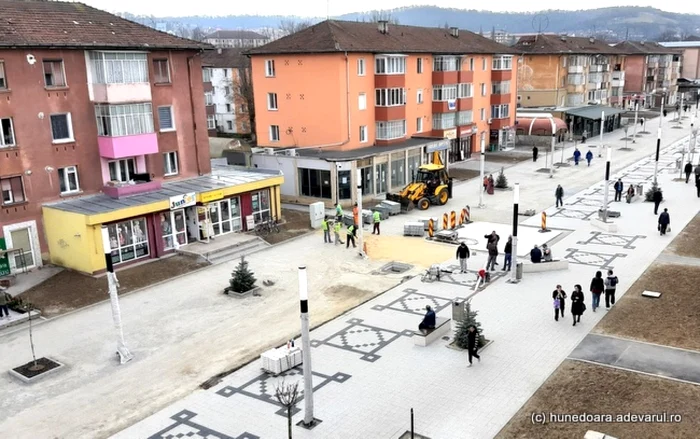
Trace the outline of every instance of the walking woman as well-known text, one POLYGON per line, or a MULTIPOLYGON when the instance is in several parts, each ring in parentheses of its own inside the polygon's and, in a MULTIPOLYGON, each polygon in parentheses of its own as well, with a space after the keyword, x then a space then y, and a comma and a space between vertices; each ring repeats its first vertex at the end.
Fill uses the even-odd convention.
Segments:
POLYGON ((594 313, 596 310, 599 307, 601 294, 604 292, 605 284, 601 271, 597 271, 595 277, 591 280, 590 290, 592 294, 592 307, 594 313))
POLYGON ((566 293, 563 291, 561 285, 557 285, 555 290, 553 291, 552 295, 554 310, 555 321, 559 321, 558 320, 560 314, 563 319, 565 310, 565 300, 567 297, 566 293))
POLYGON ((571 313, 573 317, 573 325, 574 327, 578 321, 580 324, 580 317, 584 312, 586 308, 584 301, 584 296, 581 285, 576 284, 572 293, 571 298, 572 303, 571 306, 571 313))

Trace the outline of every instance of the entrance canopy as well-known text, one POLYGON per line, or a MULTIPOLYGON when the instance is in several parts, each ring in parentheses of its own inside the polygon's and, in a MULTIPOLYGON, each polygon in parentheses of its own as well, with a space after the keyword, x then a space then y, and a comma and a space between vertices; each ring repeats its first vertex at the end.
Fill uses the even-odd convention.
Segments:
POLYGON ((604 112, 606 118, 619 114, 624 112, 624 110, 616 108, 605 106, 587 106, 571 109, 566 111, 566 114, 579 117, 584 119, 597 120, 601 119, 602 112, 604 112))
POLYGON ((543 116, 542 117, 538 114, 527 114, 527 118, 518 114, 517 116, 517 130, 519 135, 552 135, 552 122, 554 122, 555 133, 566 131, 567 127, 565 122, 559 118, 552 117, 551 115, 543 116))

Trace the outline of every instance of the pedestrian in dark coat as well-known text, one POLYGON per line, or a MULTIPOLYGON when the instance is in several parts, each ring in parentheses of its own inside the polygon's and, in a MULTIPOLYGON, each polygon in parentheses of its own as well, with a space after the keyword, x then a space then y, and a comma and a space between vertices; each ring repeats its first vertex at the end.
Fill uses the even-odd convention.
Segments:
POLYGON ((589 167, 593 158, 593 155, 591 151, 589 150, 586 155, 585 157, 587 161, 588 165, 589 167))
POLYGON ((700 176, 700 164, 699 164, 695 167, 694 172, 694 173, 696 177, 700 176))
POLYGON ((668 213, 668 209, 664 209, 664 213, 663 211, 659 216, 658 222, 658 226, 660 233, 661 236, 665 235, 670 224, 670 216, 668 213))
POLYGON ((586 308, 584 301, 584 296, 581 285, 574 285, 574 290, 571 296, 571 313, 573 317, 573 325, 574 327, 578 321, 580 324, 580 317, 584 312, 586 308))
POLYGON ((578 166, 581 157, 581 153, 579 149, 577 148, 576 148, 573 154, 574 161, 576 166, 578 166))
POLYGON ((605 286, 601 271, 597 271, 595 277, 591 280, 590 290, 592 294, 592 307, 594 313, 596 310, 599 307, 601 294, 604 292, 605 286))
POLYGON ((691 174, 693 170, 692 163, 689 162, 685 165, 684 170, 684 171, 686 175, 686 185, 689 181, 689 179, 691 174))
POLYGON ((504 248, 504 262, 503 271, 508 271, 511 269, 512 259, 512 236, 509 236, 504 248))
POLYGON ((659 206, 663 199, 663 195, 661 191, 660 190, 656 190, 653 194, 654 210, 654 214, 657 215, 659 206))
POLYGON ((563 201, 564 191, 561 185, 558 185, 555 191, 556 203, 556 207, 563 206, 563 201))
POLYGON ((535 145, 532 150, 533 158, 533 162, 536 162, 538 157, 538 149, 535 145))
POLYGON ((624 187, 624 185, 620 178, 618 181, 614 183, 615 197, 615 201, 621 201, 622 194, 624 187))
POLYGON ((467 340, 468 354, 469 364, 467 367, 472 367, 472 357, 476 358, 480 363, 480 357, 477 352, 478 350, 478 342, 479 334, 475 326, 471 325, 468 329, 467 340))
POLYGON ((696 175, 695 179, 695 183, 697 192, 697 197, 700 198, 700 175, 696 175))
POLYGON ((558 320, 560 314, 564 318, 565 304, 565 300, 567 297, 566 293, 563 291, 561 285, 557 285, 555 289, 552 294, 553 303, 555 314, 555 321, 559 321, 558 320))

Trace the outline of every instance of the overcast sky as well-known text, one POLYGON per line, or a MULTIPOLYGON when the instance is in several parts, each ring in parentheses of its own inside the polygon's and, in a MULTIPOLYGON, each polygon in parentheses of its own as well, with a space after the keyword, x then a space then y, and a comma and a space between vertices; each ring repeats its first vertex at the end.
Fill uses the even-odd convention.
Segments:
MULTIPOLYGON (((327 5, 330 4, 330 15, 339 15, 347 13, 368 11, 380 9, 390 9, 407 6, 428 4, 441 7, 467 8, 481 7, 478 2, 469 2, 462 0, 424 0, 420 1, 404 0, 304 0, 291 1, 273 0, 199 0, 195 1, 179 0, 79 0, 84 3, 112 12, 128 12, 139 15, 172 16, 199 15, 291 15, 324 17, 327 13, 327 5)), ((588 0, 584 2, 575 2, 556 0, 539 0, 532 2, 517 0, 504 0, 489 5, 489 10, 498 11, 526 12, 535 7, 539 10, 554 9, 576 10, 616 6, 651 6, 673 12, 700 14, 700 0, 667 0, 663 1, 637 0, 588 0)))

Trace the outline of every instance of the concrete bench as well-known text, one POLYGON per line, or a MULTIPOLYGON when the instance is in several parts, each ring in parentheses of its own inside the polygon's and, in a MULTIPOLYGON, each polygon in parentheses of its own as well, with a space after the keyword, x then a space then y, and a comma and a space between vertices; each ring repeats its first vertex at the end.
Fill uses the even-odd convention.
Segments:
POLYGON ((434 341, 445 335, 449 333, 450 329, 450 323, 451 319, 447 318, 436 317, 436 327, 433 329, 428 329, 424 335, 421 331, 416 331, 414 337, 414 344, 418 346, 427 346, 434 341))
POLYGON ((568 260, 553 260, 549 262, 534 263, 530 262, 523 263, 523 273, 532 273, 552 271, 563 270, 567 270, 569 266, 568 260))

